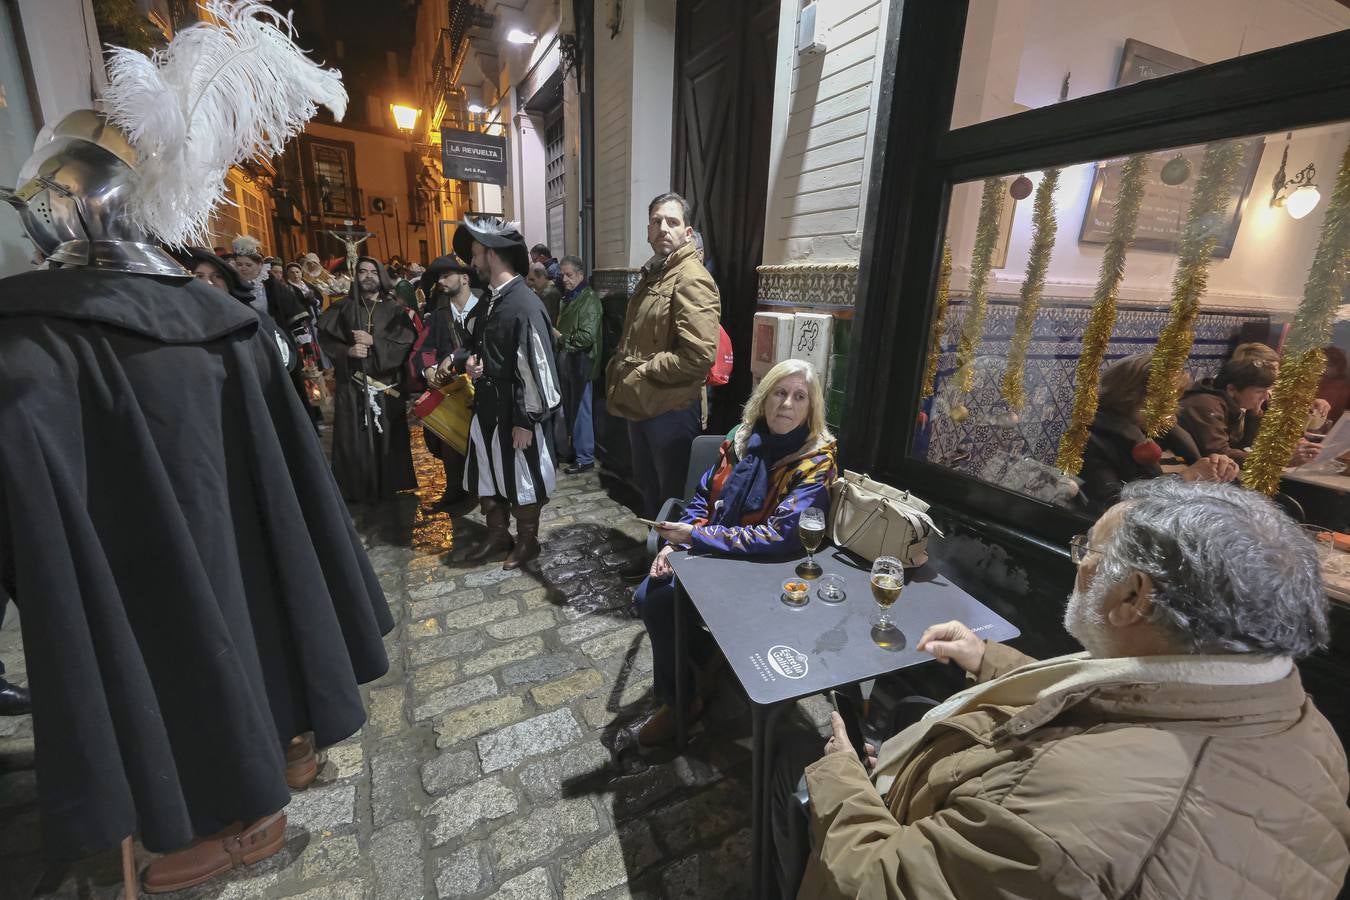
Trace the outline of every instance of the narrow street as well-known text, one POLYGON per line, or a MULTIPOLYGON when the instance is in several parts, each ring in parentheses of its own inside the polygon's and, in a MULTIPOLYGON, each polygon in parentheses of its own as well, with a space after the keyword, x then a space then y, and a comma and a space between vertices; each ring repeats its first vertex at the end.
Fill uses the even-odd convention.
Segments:
MULTIPOLYGON (((443 490, 441 469, 414 438, 420 496, 356 519, 398 622, 387 640, 391 670, 366 688, 369 720, 363 731, 329 750, 318 781, 290 802, 287 849, 269 860, 197 889, 163 896, 169 898, 304 898, 308 900, 412 900, 416 898, 738 898, 747 894, 749 847, 749 720, 736 687, 724 686, 698 726, 687 754, 638 752, 629 726, 650 704, 651 656, 644 629, 629 611, 631 592, 615 574, 641 549, 642 527, 602 490, 594 474, 564 479, 544 514, 544 554, 533 574, 507 574, 496 564, 468 569, 454 561, 479 533, 481 514, 468 514, 453 542, 450 518, 421 504, 443 490)), ((31 718, 0 719, 0 897, 113 898, 122 896, 116 852, 44 875, 39 858, 31 718)), ((10 615, 0 636, 0 655, 16 684, 26 680, 17 615, 10 615)))

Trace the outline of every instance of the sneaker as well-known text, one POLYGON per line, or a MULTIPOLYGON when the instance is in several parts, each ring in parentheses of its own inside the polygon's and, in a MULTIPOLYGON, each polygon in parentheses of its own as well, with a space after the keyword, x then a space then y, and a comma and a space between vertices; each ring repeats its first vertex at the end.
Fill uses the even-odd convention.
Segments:
POLYGON ((564 467, 564 473, 568 475, 576 475, 594 470, 594 462, 582 464, 570 464, 564 467))

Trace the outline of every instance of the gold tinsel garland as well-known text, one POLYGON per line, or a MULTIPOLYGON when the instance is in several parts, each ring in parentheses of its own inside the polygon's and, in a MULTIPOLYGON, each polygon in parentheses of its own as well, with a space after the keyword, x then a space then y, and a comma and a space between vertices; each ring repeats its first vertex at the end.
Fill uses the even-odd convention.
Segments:
POLYGON ((1330 340, 1332 323, 1350 277, 1350 145, 1346 146, 1327 210, 1317 250, 1305 283, 1305 291, 1290 332, 1269 408, 1263 419, 1252 451, 1244 461, 1242 481, 1248 487, 1270 495, 1278 490, 1282 470, 1289 462, 1299 439, 1303 435, 1309 412, 1326 362, 1323 348, 1330 340))
POLYGON ((1127 250, 1134 240, 1143 192, 1147 158, 1140 154, 1128 158, 1122 168, 1120 186, 1109 237, 1104 249, 1093 305, 1083 339, 1083 349, 1076 368, 1074 405, 1067 428, 1061 437, 1056 465, 1067 474, 1076 475, 1081 471, 1084 452, 1091 424, 1097 412, 1100 369, 1115 325, 1118 288, 1123 278, 1127 250))
POLYGON ((981 342, 987 307, 987 283, 997 239, 1005 192, 1002 179, 990 178, 985 180, 970 267, 970 301, 958 343, 956 365, 959 390, 967 394, 974 386, 974 356, 981 342))
POLYGON ((1033 236, 1024 280, 1020 294, 1020 304, 1002 386, 1002 394, 1011 410, 1020 414, 1025 405, 1024 368, 1043 289, 1049 262, 1055 243, 1056 223, 1053 200, 1060 172, 1058 168, 1046 169, 1036 193, 1033 210, 1033 236))
POLYGON ((924 387, 921 399, 925 399, 934 395, 941 349, 941 344, 945 327, 945 317, 948 306, 950 277, 952 269, 952 254, 949 242, 944 241, 941 262, 936 290, 933 330, 922 383, 924 387))
POLYGON ((1211 143, 1206 147, 1179 244, 1177 269, 1173 279, 1170 316, 1159 337, 1150 362, 1147 394, 1143 410, 1144 432, 1153 439, 1165 433, 1175 424, 1183 370, 1193 345, 1194 325, 1207 284, 1212 254, 1226 220, 1225 213, 1234 178, 1246 149, 1237 140, 1211 143))

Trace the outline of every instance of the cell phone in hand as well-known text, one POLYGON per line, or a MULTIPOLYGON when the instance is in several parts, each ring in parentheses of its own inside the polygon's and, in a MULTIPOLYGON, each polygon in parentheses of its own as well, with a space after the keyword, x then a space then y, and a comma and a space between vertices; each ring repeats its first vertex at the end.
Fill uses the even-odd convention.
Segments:
POLYGON ((844 723, 847 735, 861 762, 866 766, 867 760, 866 741, 863 734, 861 717, 856 706, 851 698, 831 689, 828 693, 833 708, 840 716, 844 723))

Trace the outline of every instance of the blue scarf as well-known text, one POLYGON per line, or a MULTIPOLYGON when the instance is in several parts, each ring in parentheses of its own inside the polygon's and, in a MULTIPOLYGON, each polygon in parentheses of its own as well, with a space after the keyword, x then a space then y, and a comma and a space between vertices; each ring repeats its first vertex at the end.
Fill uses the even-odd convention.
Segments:
POLYGON ((571 291, 567 292, 563 298, 564 302, 569 303, 575 299, 579 294, 589 286, 587 280, 583 279, 576 288, 571 291))
POLYGON ((804 445, 809 433, 809 423, 804 423, 789 433, 780 435, 770 431, 765 421, 761 418, 748 440, 743 457, 738 460, 724 483, 717 508, 712 513, 710 524, 737 526, 742 524, 743 515, 761 510, 766 500, 769 487, 769 471, 772 464, 798 450, 804 445))

